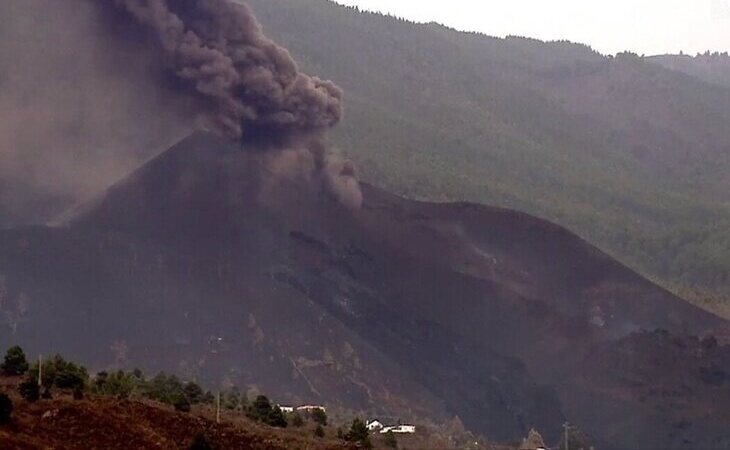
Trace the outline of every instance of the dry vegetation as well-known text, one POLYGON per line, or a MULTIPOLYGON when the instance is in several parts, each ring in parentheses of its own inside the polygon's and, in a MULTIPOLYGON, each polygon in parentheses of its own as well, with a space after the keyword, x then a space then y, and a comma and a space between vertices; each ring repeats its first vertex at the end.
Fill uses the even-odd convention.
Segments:
POLYGON ((198 408, 189 413, 175 412, 173 408, 152 402, 91 396, 81 400, 75 400, 69 395, 61 395, 54 399, 28 403, 13 393, 12 397, 15 407, 12 424, 0 428, 0 443, 2 448, 33 449, 49 448, 60 449, 166 449, 189 448, 196 436, 204 435, 215 449, 344 449, 348 447, 333 436, 317 439, 310 437, 309 428, 295 429, 276 429, 255 423, 240 416, 227 418, 220 424, 216 423, 209 408, 198 408))
MULTIPOLYGON (((177 412, 172 406, 141 398, 127 399, 88 394, 82 399, 74 399, 71 392, 55 390, 53 399, 28 402, 16 393, 21 377, 0 377, 0 393, 6 393, 13 401, 12 423, 0 426, 0 448, 26 450, 46 449, 69 450, 106 449, 190 449, 196 438, 204 437, 213 449, 292 450, 316 450, 354 449, 358 447, 338 437, 338 430, 347 428, 335 424, 325 427, 325 438, 314 437, 316 426, 313 422, 305 422, 302 427, 275 428, 253 421, 240 412, 222 411, 222 423, 216 423, 214 407, 207 405, 195 405, 190 413, 177 412)), ((411 436, 398 436, 398 448, 419 449, 438 449, 509 450, 514 447, 488 444, 473 437, 461 427, 421 427, 418 434, 411 436)), ((391 449, 383 435, 371 434, 373 449, 391 449)))

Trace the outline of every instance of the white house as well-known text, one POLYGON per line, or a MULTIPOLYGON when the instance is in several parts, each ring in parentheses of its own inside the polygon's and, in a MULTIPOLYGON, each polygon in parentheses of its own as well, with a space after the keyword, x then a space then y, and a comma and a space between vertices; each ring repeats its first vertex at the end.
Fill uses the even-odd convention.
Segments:
POLYGON ((314 411, 319 409, 326 413, 326 409, 324 406, 304 405, 305 406, 300 406, 295 409, 298 411, 302 411, 310 413, 314 411))
POLYGON ((416 426, 412 425, 398 425, 396 426, 388 426, 381 429, 379 433, 384 434, 390 432, 397 434, 412 434, 416 433, 416 426))
POLYGON ((294 411, 294 407, 288 406, 277 405, 282 412, 285 413, 293 413, 294 411))
POLYGON ((372 432, 377 431, 383 429, 383 425, 378 419, 367 422, 366 426, 369 431, 372 432))

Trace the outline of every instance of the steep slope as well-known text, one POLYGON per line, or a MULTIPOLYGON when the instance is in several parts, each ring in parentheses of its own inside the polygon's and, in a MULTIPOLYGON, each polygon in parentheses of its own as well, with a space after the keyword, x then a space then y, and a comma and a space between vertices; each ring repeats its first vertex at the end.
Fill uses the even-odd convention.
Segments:
MULTIPOLYGON (((725 331, 727 323, 663 291, 560 227, 522 213, 462 203, 440 204, 410 201, 365 185, 363 209, 353 212, 299 181, 272 178, 258 157, 207 134, 196 134, 153 160, 95 202, 70 214, 61 227, 16 229, 0 233, 0 274, 6 326, 0 330, 0 340, 20 342, 32 351, 50 348, 100 368, 141 365, 148 370, 174 370, 216 381, 227 380, 268 392, 281 401, 321 402, 357 410, 442 420, 458 415, 468 427, 498 441, 514 439, 536 426, 554 440, 565 417, 580 424, 607 448, 686 448, 695 444, 717 449, 723 441, 726 413, 716 423, 706 420, 702 406, 730 388, 730 378, 708 386, 699 378, 668 377, 666 384, 675 387, 678 378, 691 389, 693 401, 672 409, 650 396, 648 401, 624 385, 624 380, 647 375, 631 365, 621 343, 640 340, 640 331, 662 329, 679 339, 725 331), (677 438, 670 416, 703 424, 677 438), (627 361, 626 369, 602 373, 596 361, 627 361), (622 392, 623 403, 615 403, 615 392, 622 392), (612 405, 596 412, 596 405, 612 405), (625 412, 640 411, 629 419, 625 412)), ((721 364, 726 346, 701 361, 688 361, 689 371, 721 364)), ((685 357, 674 346, 657 346, 656 357, 685 357)), ((650 346, 639 343, 637 352, 649 351, 650 346)))
MULTIPOLYGON (((335 141, 357 161, 367 181, 411 197, 434 200, 469 200, 522 210, 567 226, 643 273, 678 288, 693 287, 720 297, 730 292, 730 226, 727 192, 730 187, 730 132, 725 125, 730 119, 730 91, 661 67, 630 54, 607 58, 585 46, 563 42, 546 43, 522 38, 497 39, 481 35, 456 32, 434 24, 419 25, 388 17, 348 9, 324 0, 250 0, 252 6, 268 32, 286 45, 307 70, 336 80, 347 92, 347 114, 335 141)), ((716 310, 730 313, 721 303, 713 304, 716 310)))

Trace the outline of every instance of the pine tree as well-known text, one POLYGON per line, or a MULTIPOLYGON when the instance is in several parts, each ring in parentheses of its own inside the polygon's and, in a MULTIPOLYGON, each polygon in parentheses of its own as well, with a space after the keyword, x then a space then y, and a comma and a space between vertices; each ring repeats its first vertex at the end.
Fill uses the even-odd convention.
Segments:
POLYGON ((266 421, 267 424, 274 427, 285 428, 288 424, 284 415, 282 411, 279 406, 274 406, 271 410, 266 421))
POLYGON ((259 421, 266 421, 269 417, 272 411, 272 407, 270 402, 268 398, 263 395, 257 396, 252 405, 250 414, 253 419, 259 421))
POLYGON ((38 384, 37 380, 32 377, 29 377, 19 385, 18 389, 21 396, 27 401, 32 403, 38 401, 40 398, 40 388, 38 384))
POLYGON ((345 439, 349 442, 357 444, 362 448, 368 449, 372 449, 372 443, 370 440, 369 432, 364 422, 360 418, 356 418, 353 422, 350 429, 346 435, 345 434, 345 439))
POLYGON ((203 402, 204 392, 200 386, 194 382, 190 382, 186 383, 183 389, 185 396, 190 403, 194 405, 203 402))
POLYGON ((17 346, 9 348, 5 356, 3 364, 0 367, 5 374, 13 376, 17 376, 25 374, 29 367, 25 354, 21 347, 17 346))

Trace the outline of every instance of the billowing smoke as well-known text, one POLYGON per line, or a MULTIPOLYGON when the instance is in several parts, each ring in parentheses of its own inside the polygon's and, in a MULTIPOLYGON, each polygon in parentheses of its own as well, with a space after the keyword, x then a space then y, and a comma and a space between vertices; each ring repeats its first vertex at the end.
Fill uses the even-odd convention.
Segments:
POLYGON ((306 158, 284 158, 276 165, 299 164, 287 170, 303 170, 300 162, 306 159, 311 181, 319 183, 342 202, 356 208, 360 202, 360 192, 351 166, 325 146, 325 133, 342 117, 342 93, 334 84, 301 74, 288 52, 266 37, 248 7, 226 0, 1 0, 0 11, 0 225, 46 221, 73 204, 86 201, 129 173, 140 163, 202 126, 243 142, 242 148, 261 151, 269 162, 289 152, 302 153, 306 158))
POLYGON ((208 125, 235 140, 241 140, 253 148, 284 153, 288 150, 306 149, 311 155, 315 169, 330 192, 347 206, 358 207, 362 201, 353 166, 327 150, 324 144, 324 133, 342 119, 342 92, 334 83, 301 73, 287 50, 277 45, 263 34, 261 27, 247 6, 227 0, 113 0, 114 6, 146 28, 156 41, 161 61, 176 78, 178 88, 187 94, 197 97, 208 125))

